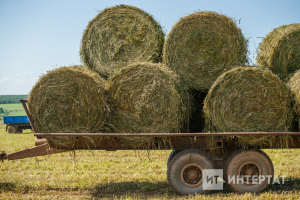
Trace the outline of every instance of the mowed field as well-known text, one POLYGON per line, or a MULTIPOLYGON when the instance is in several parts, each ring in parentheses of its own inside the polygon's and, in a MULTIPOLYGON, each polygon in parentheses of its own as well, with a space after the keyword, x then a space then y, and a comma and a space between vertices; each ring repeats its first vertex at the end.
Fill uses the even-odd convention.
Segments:
POLYGON ((3 109, 8 111, 9 112, 8 116, 26 116, 26 114, 23 107, 21 103, 18 103, 14 104, 0 104, 0 108, 4 108, 3 109))
MULTIPOLYGON (((34 158, 30 158, 14 161, 8 161, 0 162, 0 199, 113 199, 300 199, 300 150, 285 149, 281 150, 264 150, 272 159, 275 169, 275 175, 281 176, 282 175, 287 176, 286 181, 284 185, 271 185, 270 189, 260 194, 240 194, 230 191, 224 183, 224 191, 213 191, 203 195, 199 195, 181 196, 174 193, 169 186, 167 180, 167 160, 171 151, 118 151, 112 152, 87 150, 89 151, 64 152, 66 153, 34 158)), ((10 153, 34 146, 34 137, 31 131, 27 130, 22 134, 9 134, 5 132, 5 126, 1 120, 0 129, 0 149, 10 153)))

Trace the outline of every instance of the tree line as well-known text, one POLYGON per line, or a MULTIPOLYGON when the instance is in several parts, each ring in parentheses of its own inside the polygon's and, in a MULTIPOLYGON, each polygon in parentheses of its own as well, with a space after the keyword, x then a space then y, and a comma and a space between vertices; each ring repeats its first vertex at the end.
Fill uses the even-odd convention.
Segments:
POLYGON ((0 95, 0 104, 7 104, 20 103, 20 99, 27 99, 28 95, 0 95))

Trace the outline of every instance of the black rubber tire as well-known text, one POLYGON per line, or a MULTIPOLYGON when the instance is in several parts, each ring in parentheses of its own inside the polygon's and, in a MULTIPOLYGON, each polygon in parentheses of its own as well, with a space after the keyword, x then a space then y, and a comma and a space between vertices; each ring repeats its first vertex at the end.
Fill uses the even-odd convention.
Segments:
POLYGON ((170 160, 177 154, 181 151, 179 150, 173 150, 170 154, 168 158, 168 163, 169 165, 170 160))
POLYGON ((205 193, 206 191, 207 190, 203 190, 202 183, 202 179, 201 179, 197 182, 196 186, 192 187, 188 186, 186 182, 184 182, 182 175, 182 170, 188 166, 191 165, 196 166, 201 166, 202 169, 214 169, 214 165, 212 161, 206 153, 199 150, 194 150, 186 149, 188 150, 181 151, 174 156, 170 161, 168 165, 167 174, 168 182, 171 188, 177 193, 181 195, 184 195, 200 193, 205 193))
POLYGON ((9 126, 7 132, 11 134, 14 133, 16 133, 16 128, 12 126, 9 126))
POLYGON ((254 149, 246 151, 241 149, 233 153, 229 158, 226 164, 224 172, 224 179, 227 183, 230 189, 237 192, 241 193, 245 193, 247 192, 254 193, 252 192, 258 193, 262 192, 270 186, 269 183, 272 183, 274 175, 274 168, 273 164, 271 160, 267 154, 260 150, 254 149), (243 165, 248 162, 255 165, 257 165, 259 170, 260 168, 259 175, 267 176, 265 175, 271 176, 268 181, 268 177, 263 181, 259 184, 234 184, 232 181, 229 185, 228 180, 228 176, 232 177, 233 175, 236 176, 239 174, 239 169, 241 169, 243 165))

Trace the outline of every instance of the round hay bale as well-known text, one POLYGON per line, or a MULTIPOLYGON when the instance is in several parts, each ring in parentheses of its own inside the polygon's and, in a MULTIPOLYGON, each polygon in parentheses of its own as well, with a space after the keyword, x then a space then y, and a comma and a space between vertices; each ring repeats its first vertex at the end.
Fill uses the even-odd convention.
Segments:
POLYGON ((259 53, 257 57, 257 61, 259 64, 260 68, 264 69, 267 68, 271 70, 283 80, 290 78, 294 72, 300 68, 300 24, 289 24, 291 25, 286 25, 276 28, 267 35, 259 47, 259 53))
POLYGON ((164 34, 160 25, 151 15, 140 9, 132 6, 122 5, 115 6, 105 9, 101 12, 91 21, 89 23, 83 34, 81 45, 80 54, 83 61, 89 68, 99 73, 103 77, 107 78, 121 67, 126 66, 132 63, 149 61, 153 62, 157 62, 161 61, 161 57, 164 40, 164 34))
POLYGON ((178 73, 185 81, 190 88, 201 89, 209 89, 216 79, 223 73, 231 69, 235 66, 240 66, 247 62, 247 42, 234 21, 230 18, 214 12, 197 12, 180 19, 173 27, 169 34, 167 36, 163 51, 163 62, 169 67, 178 73))
MULTIPOLYGON (((265 132, 288 131, 291 126, 292 118, 291 100, 288 89, 280 79, 269 70, 265 71, 255 67, 238 67, 229 71, 220 76, 213 85, 205 99, 204 104, 204 112, 207 131, 214 132, 255 132, 260 131, 265 132)), ((257 137, 251 136, 238 136, 238 142, 245 146, 251 146, 260 145, 271 140, 273 137, 261 136, 257 137)))
MULTIPOLYGON (((179 76, 161 64, 145 63, 138 63, 129 66, 119 71, 107 81, 107 87, 111 111, 111 124, 115 132, 120 133, 158 133, 181 132, 187 121, 189 112, 188 107, 188 101, 186 89, 180 85, 179 76)), ((142 146, 149 143, 154 138, 127 138, 131 145, 135 147, 142 146)))
MULTIPOLYGON (((294 73, 294 74, 287 83, 287 85, 289 88, 293 97, 294 107, 295 114, 298 116, 298 120, 296 121, 300 122, 299 117, 300 117, 300 70, 299 70, 294 73)), ((298 125, 300 130, 300 123, 298 125)))
MULTIPOLYGON (((53 70, 42 76, 34 86, 30 93, 28 100, 29 110, 35 125, 37 132, 42 133, 86 133, 101 132, 104 127, 108 111, 108 108, 104 91, 105 81, 98 75, 94 72, 88 71, 80 66, 64 67, 66 66, 53 70)), ((72 148, 76 141, 76 137, 47 137, 48 143, 52 146, 58 148, 65 147, 72 148)))

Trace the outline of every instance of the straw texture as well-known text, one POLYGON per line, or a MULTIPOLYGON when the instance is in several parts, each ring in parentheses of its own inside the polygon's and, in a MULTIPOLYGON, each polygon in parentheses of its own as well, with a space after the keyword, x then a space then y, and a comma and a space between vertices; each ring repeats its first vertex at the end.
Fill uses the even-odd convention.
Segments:
POLYGON ((101 12, 91 21, 89 23, 83 34, 80 52, 81 57, 84 63, 91 69, 99 73, 102 77, 107 78, 120 68, 128 65, 132 63, 149 61, 152 62, 157 62, 161 61, 161 57, 164 40, 164 34, 160 25, 151 15, 140 9, 132 6, 122 5, 115 6, 105 9, 101 12))
POLYGON ((263 41, 259 48, 259 53, 257 57, 257 61, 259 64, 260 68, 264 69, 267 68, 271 70, 280 77, 284 81, 289 79, 293 74, 296 70, 300 69, 300 24, 291 24, 289 25, 284 25, 276 28, 267 35, 263 41))
POLYGON ((173 27, 166 39, 163 51, 163 62, 169 67, 178 73, 184 80, 189 87, 199 90, 209 89, 214 82, 220 75, 236 66, 243 65, 247 60, 247 42, 240 30, 232 19, 223 15, 209 11, 197 12, 180 19, 173 27))
POLYGON ((299 128, 298 131, 300 128, 300 119, 299 121, 300 113, 300 70, 299 70, 294 73, 294 74, 290 79, 287 84, 291 92, 293 98, 294 106, 294 111, 298 119, 296 120, 298 123, 299 128))
MULTIPOLYGON (((87 71, 82 66, 64 67, 66 66, 53 70, 42 76, 34 86, 30 93, 28 100, 29 102, 29 110, 34 122, 36 128, 38 132, 43 133, 90 133, 103 131, 108 111, 104 89, 105 81, 100 76, 93 72, 87 71)), ((67 147, 72 148, 76 140, 76 137, 47 137, 48 141, 51 146, 60 147, 67 147)))
MULTIPOLYGON (((143 63, 137 63, 122 69, 107 81, 107 87, 109 98, 109 102, 111 110, 111 122, 114 132, 121 133, 158 133, 181 132, 185 126, 189 116, 187 92, 185 88, 181 84, 178 76, 172 71, 161 64, 143 63)), ((140 145, 150 144, 150 140, 154 138, 125 138, 132 145, 136 147, 140 145)))
MULTIPOLYGON (((264 71, 255 67, 238 67, 221 75, 216 81, 210 90, 204 101, 204 112, 207 132, 253 132, 260 131, 264 132, 273 131, 288 131, 291 127, 292 118, 291 100, 288 89, 280 79, 270 71, 264 71)), ((263 143, 271 139, 270 137, 262 136, 257 137, 251 136, 242 137, 238 137, 238 141, 244 145, 254 146, 260 143, 263 143)))

